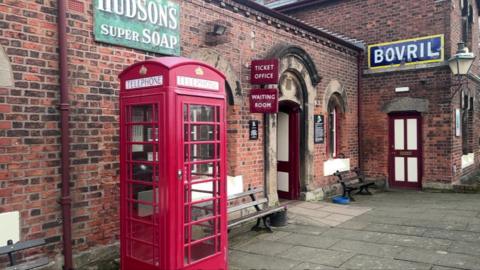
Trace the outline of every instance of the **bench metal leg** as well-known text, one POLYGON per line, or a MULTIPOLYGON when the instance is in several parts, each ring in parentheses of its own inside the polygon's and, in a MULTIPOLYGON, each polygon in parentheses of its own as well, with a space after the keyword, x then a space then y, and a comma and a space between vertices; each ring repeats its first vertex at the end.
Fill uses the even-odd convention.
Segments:
POLYGON ((351 201, 355 201, 355 200, 352 195, 353 194, 351 194, 353 190, 349 190, 351 191, 348 191, 348 197, 350 200, 351 201))
POLYGON ((267 218, 269 218, 269 216, 266 216, 261 219, 263 219, 263 223, 267 232, 272 233, 273 233, 273 231, 270 226, 269 223, 268 221, 267 223, 267 218))
POLYGON ((253 231, 260 231, 261 229, 260 224, 260 220, 262 219, 258 218, 257 219, 256 225, 255 225, 250 229, 253 231))
POLYGON ((361 187, 359 191, 355 194, 366 195, 372 195, 372 193, 368 190, 368 186, 363 186, 365 187, 361 187))

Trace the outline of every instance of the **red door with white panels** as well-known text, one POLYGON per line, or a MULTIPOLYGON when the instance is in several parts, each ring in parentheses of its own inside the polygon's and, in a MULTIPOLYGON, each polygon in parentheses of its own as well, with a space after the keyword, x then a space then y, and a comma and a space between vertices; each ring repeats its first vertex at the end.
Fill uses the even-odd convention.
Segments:
POLYGON ((277 115, 277 191, 279 198, 294 200, 299 199, 300 191, 300 178, 299 174, 300 162, 300 107, 292 102, 287 102, 285 101, 280 104, 280 109, 277 115))
POLYGON ((423 161, 422 152, 422 119, 420 113, 400 113, 389 115, 389 186, 395 188, 408 188, 421 189, 423 161))

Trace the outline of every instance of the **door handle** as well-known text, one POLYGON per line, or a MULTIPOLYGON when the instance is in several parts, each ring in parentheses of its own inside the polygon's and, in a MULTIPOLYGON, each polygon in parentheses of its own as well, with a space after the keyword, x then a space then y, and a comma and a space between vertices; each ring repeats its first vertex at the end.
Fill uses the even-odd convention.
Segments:
POLYGON ((180 168, 177 172, 177 176, 178 180, 182 180, 183 174, 183 172, 180 168))

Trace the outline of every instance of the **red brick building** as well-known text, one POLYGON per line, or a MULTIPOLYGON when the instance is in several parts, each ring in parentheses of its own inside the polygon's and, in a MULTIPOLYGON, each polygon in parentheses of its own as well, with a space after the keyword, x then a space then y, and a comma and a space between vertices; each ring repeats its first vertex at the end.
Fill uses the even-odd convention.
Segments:
MULTIPOLYGON (((117 76, 127 66, 150 57, 164 56, 162 54, 99 41, 94 14, 97 10, 109 10, 112 2, 77 0, 66 1, 66 39, 59 38, 59 1, 50 0, 24 1, 5 0, 0 2, 0 211, 3 227, 0 242, 45 238, 48 246, 24 255, 31 258, 48 254, 56 269, 62 266, 61 244, 65 231, 62 226, 70 226, 63 218, 59 200, 66 206, 71 201, 72 242, 75 268, 85 267, 91 260, 115 256, 119 235, 119 107, 118 103, 119 83, 117 76), (69 166, 61 170, 61 111, 69 111, 69 166), (66 49, 66 85, 70 102, 61 102, 60 69, 61 49, 66 49), (61 177, 69 171, 70 195, 61 194, 61 177)), ((335 170, 358 166, 358 59, 364 47, 347 38, 340 38, 249 1, 231 0, 226 1, 208 0, 172 1, 179 5, 179 15, 173 11, 168 25, 173 32, 178 31, 180 39, 169 39, 170 47, 180 43, 180 55, 205 61, 223 72, 227 76, 228 102, 228 183, 229 193, 245 190, 248 186, 265 187, 265 194, 271 204, 277 204, 279 195, 294 199, 318 199, 329 193, 335 180, 331 175, 335 170), (259 87, 250 84, 250 62, 255 59, 280 59, 280 114, 250 114, 248 99, 250 89, 259 87), (259 140, 249 140, 249 123, 256 119, 259 124, 259 140), (292 151, 299 153, 287 163, 288 171, 281 171, 276 164, 292 151), (314 133, 314 120, 323 118, 323 134, 314 133), (296 117, 297 126, 289 126, 288 118, 296 117), (220 26, 225 29, 225 33, 213 33, 220 26), (317 145, 313 136, 319 136, 317 145)), ((133 33, 121 32, 131 40, 137 39, 133 33)), ((106 32, 115 30, 100 28, 106 32)))
MULTIPOLYGON (((457 43, 464 41, 471 52, 478 56, 478 1, 373 1, 351 0, 340 1, 330 0, 306 1, 295 0, 291 1, 266 1, 266 5, 318 27, 338 32, 363 41, 372 49, 386 43, 412 39, 416 40, 433 35, 442 35, 444 39, 443 58, 434 63, 410 63, 409 59, 399 65, 372 67, 370 61, 376 56, 365 57, 360 95, 361 140, 360 161, 369 176, 388 178, 390 186, 403 186, 416 182, 416 187, 450 189, 478 169, 480 164, 479 154, 480 132, 478 102, 479 76, 478 61, 475 61, 468 77, 468 82, 463 82, 461 90, 457 79, 452 74, 446 61, 457 52, 457 43), (418 116, 418 147, 406 149, 402 142, 395 141, 395 130, 402 132, 410 120, 412 124, 418 116), (418 157, 418 162, 407 163, 418 157), (410 165, 413 170, 404 169, 410 165)), ((383 46, 396 46, 391 43, 383 46)))

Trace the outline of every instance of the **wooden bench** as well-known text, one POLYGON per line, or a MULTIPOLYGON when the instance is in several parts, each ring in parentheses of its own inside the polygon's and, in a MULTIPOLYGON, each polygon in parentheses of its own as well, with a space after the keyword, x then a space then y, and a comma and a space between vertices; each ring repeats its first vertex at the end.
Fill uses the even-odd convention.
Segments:
POLYGON ((24 263, 20 264, 16 264, 16 259, 15 252, 35 247, 41 246, 46 244, 45 239, 38 239, 36 240, 30 240, 26 241, 18 242, 14 244, 12 240, 8 240, 7 245, 0 247, 0 255, 8 255, 10 263, 9 267, 5 268, 5 270, 24 270, 33 269, 42 266, 47 265, 49 262, 47 257, 43 257, 32 261, 28 261, 24 263))
POLYGON ((263 192, 263 188, 255 188, 251 189, 250 186, 247 191, 229 196, 228 201, 249 197, 251 200, 228 208, 227 212, 229 214, 233 213, 253 207, 255 208, 255 212, 236 218, 232 220, 229 220, 228 225, 229 229, 234 226, 256 219, 257 219, 256 225, 250 229, 256 231, 261 230, 260 221, 263 220, 264 228, 269 232, 273 232, 267 219, 270 219, 272 214, 283 211, 286 211, 286 206, 268 207, 268 199, 266 198, 257 199, 256 194, 263 192))
POLYGON ((354 168, 352 171, 338 172, 340 171, 334 172, 334 176, 338 177, 338 181, 342 186, 343 192, 342 196, 344 197, 348 195, 348 197, 351 201, 355 201, 351 193, 356 190, 359 191, 355 194, 366 195, 372 195, 368 188, 376 184, 374 181, 367 181, 363 175, 358 168, 354 168))

